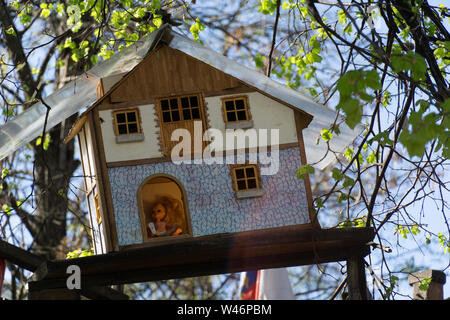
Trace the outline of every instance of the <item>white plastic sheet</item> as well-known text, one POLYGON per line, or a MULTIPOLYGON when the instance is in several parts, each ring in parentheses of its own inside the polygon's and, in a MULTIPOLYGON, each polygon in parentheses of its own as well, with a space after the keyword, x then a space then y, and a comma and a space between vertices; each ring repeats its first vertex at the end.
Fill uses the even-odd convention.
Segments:
MULTIPOLYGON (((96 87, 99 79, 108 76, 119 73, 127 72, 134 68, 147 54, 155 42, 161 35, 162 28, 124 49, 107 60, 98 64, 87 72, 76 79, 68 83, 60 89, 42 100, 51 108, 48 117, 46 129, 48 130, 55 126, 67 118, 92 104, 97 101, 96 87)), ((47 108, 42 102, 38 102, 12 120, 0 127, 0 160, 6 157, 43 133, 47 108)))

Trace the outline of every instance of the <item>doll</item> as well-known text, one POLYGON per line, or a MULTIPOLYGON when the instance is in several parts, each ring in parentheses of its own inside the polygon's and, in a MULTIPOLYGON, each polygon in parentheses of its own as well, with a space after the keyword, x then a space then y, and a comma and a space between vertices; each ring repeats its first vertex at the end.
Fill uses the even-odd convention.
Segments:
POLYGON ((183 233, 183 229, 182 229, 184 217, 184 213, 178 200, 172 198, 166 197, 161 197, 156 201, 152 207, 151 216, 151 222, 148 223, 151 235, 159 237, 164 236, 173 236, 178 235, 183 233))

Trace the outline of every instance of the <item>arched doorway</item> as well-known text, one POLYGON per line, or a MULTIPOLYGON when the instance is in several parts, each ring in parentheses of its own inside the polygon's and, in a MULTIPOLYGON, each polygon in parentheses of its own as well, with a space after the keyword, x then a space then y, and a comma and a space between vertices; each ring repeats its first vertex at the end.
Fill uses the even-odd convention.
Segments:
POLYGON ((185 191, 181 183, 175 178, 169 175, 163 174, 156 174, 146 178, 141 184, 137 194, 142 231, 143 241, 149 241, 192 235, 192 232, 186 195, 185 191))

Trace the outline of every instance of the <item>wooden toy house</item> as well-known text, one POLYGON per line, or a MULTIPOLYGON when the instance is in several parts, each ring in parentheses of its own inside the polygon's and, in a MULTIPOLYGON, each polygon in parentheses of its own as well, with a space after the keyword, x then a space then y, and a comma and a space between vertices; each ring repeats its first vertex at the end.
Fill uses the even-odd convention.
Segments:
MULTIPOLYGON (((98 100, 82 114, 66 139, 78 136, 94 243, 96 254, 151 244, 158 241, 290 226, 319 227, 313 212, 311 190, 308 179, 298 179, 294 171, 307 162, 304 132, 316 114, 330 113, 328 110, 295 91, 284 87, 264 76, 216 53, 166 28, 153 43, 151 51, 130 71, 99 79, 97 89, 98 100), (261 175, 261 164, 248 160, 253 156, 260 160, 261 154, 247 145, 239 150, 239 146, 223 143, 221 163, 174 163, 170 153, 179 141, 170 141, 174 130, 184 128, 194 136, 196 122, 202 137, 207 129, 213 128, 222 132, 225 138, 227 130, 241 130, 241 135, 250 129, 279 129, 276 145, 268 145, 268 153, 277 152, 277 173, 261 175), (241 151, 246 159, 240 163, 226 160, 241 151), (156 224, 155 217, 159 211, 162 217, 156 224)), ((205 142, 201 142, 201 152, 205 147, 205 142)), ((307 139, 313 140, 310 133, 307 139)))
MULTIPOLYGON (((261 74, 219 54, 175 32, 165 25, 147 37, 96 66, 79 78, 45 99, 53 107, 48 116, 48 127, 55 125, 72 114, 85 108, 66 138, 66 142, 77 135, 84 176, 87 202, 95 251, 97 254, 148 246, 163 242, 257 230, 302 226, 306 228, 320 228, 313 210, 311 190, 308 177, 299 180, 294 172, 303 164, 310 163, 321 169, 334 160, 325 143, 316 143, 322 129, 330 127, 336 120, 335 112, 261 74), (198 151, 202 154, 209 142, 192 140, 190 152, 183 151, 183 156, 193 161, 174 162, 171 153, 179 142, 170 140, 177 129, 184 129, 195 137, 207 137, 211 129, 227 138, 227 133, 232 132, 245 137, 251 129, 258 133, 258 148, 224 141, 221 148, 216 148, 209 159, 198 159, 198 151), (272 164, 275 168, 272 173, 265 172, 272 164), (262 163, 261 159, 274 161, 262 163), (276 128, 276 134, 269 135, 276 128)), ((0 129, 1 158, 41 133, 46 108, 38 103, 33 110, 0 129)), ((340 138, 331 140, 330 147, 339 153, 353 140, 357 133, 342 124, 340 138)))

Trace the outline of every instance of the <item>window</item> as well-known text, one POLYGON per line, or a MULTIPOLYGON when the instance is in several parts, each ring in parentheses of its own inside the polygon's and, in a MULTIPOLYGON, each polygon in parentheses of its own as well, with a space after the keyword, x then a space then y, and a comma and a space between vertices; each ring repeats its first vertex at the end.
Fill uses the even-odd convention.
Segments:
POLYGON ((188 120, 201 120, 200 107, 199 97, 196 95, 191 96, 186 96, 163 99, 160 100, 160 103, 162 115, 162 121, 165 123, 181 121, 188 120))
POLYGON ((142 132, 140 127, 138 109, 133 109, 131 110, 125 110, 115 111, 113 114, 114 120, 115 132, 117 136, 124 135, 137 134, 142 132))
POLYGON ((173 236, 183 237, 192 235, 186 192, 180 182, 173 177, 163 174, 155 174, 145 179, 138 188, 137 196, 143 241, 159 239, 166 239, 173 236))
POLYGON ((241 166, 233 168, 233 174, 235 186, 235 191, 242 191, 256 189, 260 188, 259 184, 258 171, 255 165, 248 165, 244 166, 241 166))
POLYGON ((247 97, 236 97, 232 98, 226 98, 222 100, 224 113, 225 122, 234 122, 249 121, 250 119, 247 101, 247 97))

